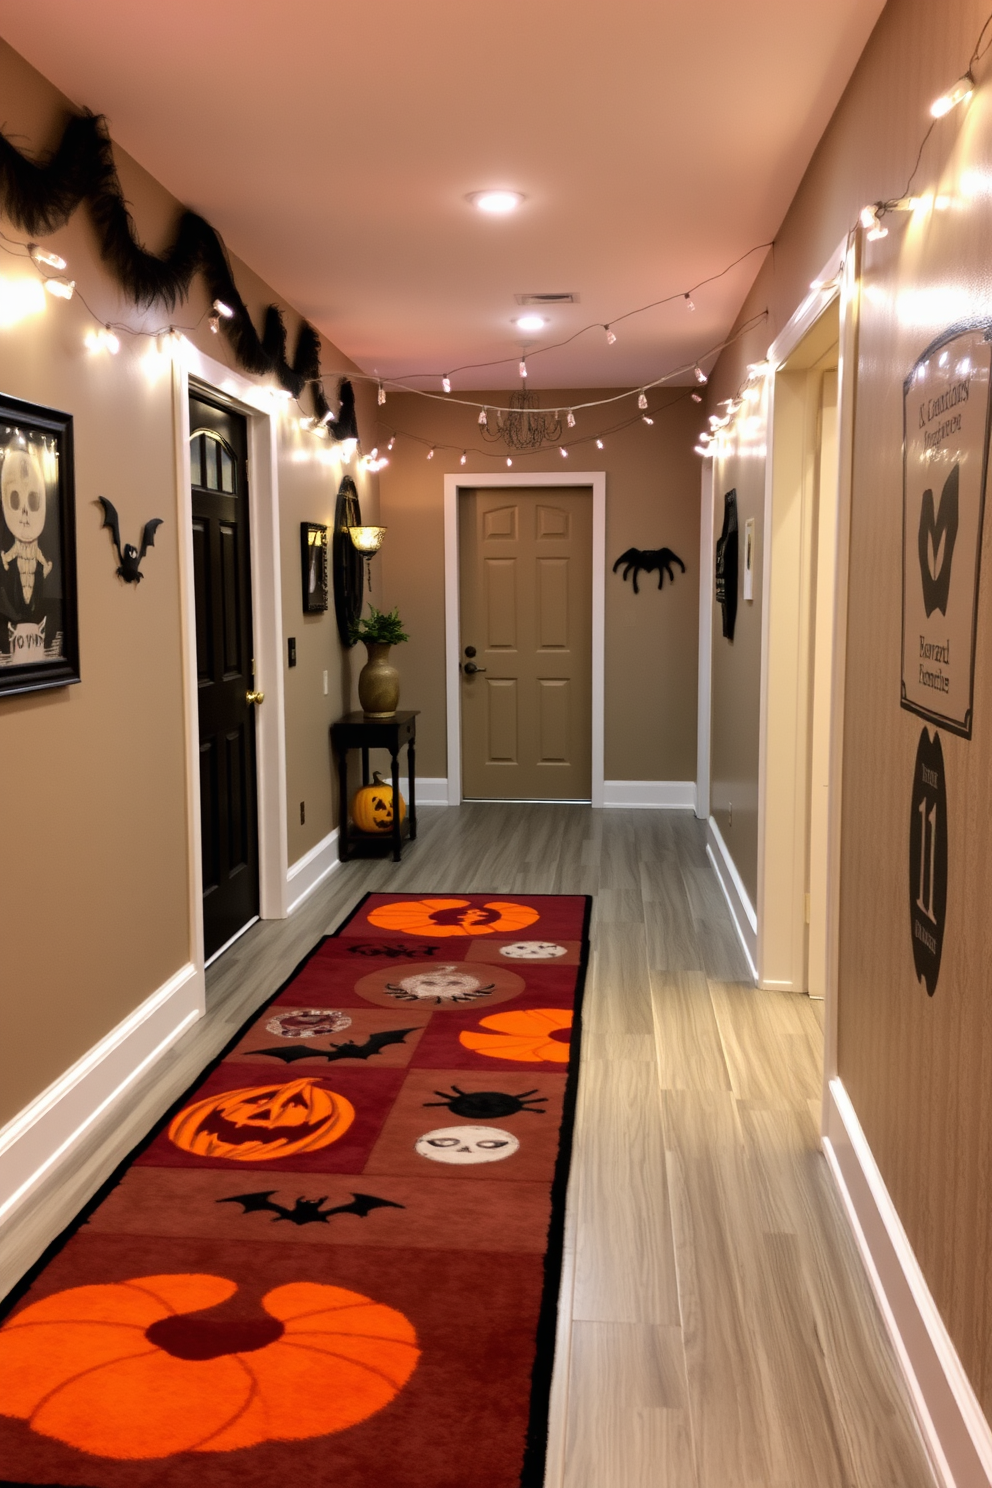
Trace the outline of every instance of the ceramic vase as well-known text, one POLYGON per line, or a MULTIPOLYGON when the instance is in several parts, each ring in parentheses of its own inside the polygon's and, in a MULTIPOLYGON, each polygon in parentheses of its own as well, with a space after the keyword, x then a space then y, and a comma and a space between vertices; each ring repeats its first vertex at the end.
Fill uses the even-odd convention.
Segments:
POLYGON ((395 713, 400 693, 400 677, 398 671, 389 661, 390 644, 365 641, 369 658, 360 673, 358 680, 358 691, 359 699, 366 717, 375 718, 391 717, 395 713))

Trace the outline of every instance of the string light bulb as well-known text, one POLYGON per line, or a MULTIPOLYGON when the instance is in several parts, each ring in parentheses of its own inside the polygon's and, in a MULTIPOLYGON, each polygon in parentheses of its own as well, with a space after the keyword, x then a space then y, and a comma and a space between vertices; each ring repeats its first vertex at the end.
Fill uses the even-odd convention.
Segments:
POLYGON ((526 378, 528 374, 526 360, 522 358, 519 363, 519 374, 521 378, 526 378))
POLYGON ((867 205, 861 210, 860 217, 861 226, 866 230, 866 236, 869 241, 876 241, 888 235, 888 229, 881 225, 878 218, 878 205, 867 205))
POLYGON ((75 281, 54 277, 45 280, 45 290, 54 297, 66 300, 72 300, 75 288, 75 281))
POLYGON ((383 406, 386 402, 386 392, 381 382, 378 384, 377 397, 377 402, 378 406, 383 406))
POLYGON ((686 291, 684 297, 688 311, 694 311, 696 307, 690 293, 686 291))
POLYGON ((209 317, 209 322, 210 331, 214 334, 219 334, 220 318, 217 313, 212 313, 209 317))
POLYGON ((563 446, 559 446, 559 452, 560 456, 564 459, 568 459, 568 450, 563 446))
POLYGON ((646 410, 648 407, 648 401, 645 393, 643 390, 638 394, 637 405, 640 410, 646 410))
POLYGON ((708 381, 707 375, 698 364, 695 364, 693 369, 696 380, 700 385, 706 385, 708 381))
POLYGON ((58 254, 42 249, 38 244, 30 243, 28 247, 28 252, 35 265, 44 265, 51 268, 60 273, 65 271, 67 267, 67 261, 58 254))
POLYGON ((608 324, 603 326, 606 337, 607 345, 614 345, 617 339, 616 335, 608 324))
POLYGON ((654 420, 649 416, 645 414, 641 417, 643 417, 643 421, 646 425, 651 426, 654 424, 654 420))
POLYGON ((935 119, 939 119, 948 113, 960 103, 965 102, 971 97, 975 86, 973 75, 969 69, 954 85, 932 103, 930 110, 931 114, 935 119))
POLYGON ((428 461, 434 459, 435 449, 432 445, 426 457, 428 461))
POLYGON ((395 443, 396 436, 392 435, 389 440, 387 444, 387 450, 392 451, 394 447, 395 443))
POLYGON ((567 414, 567 426, 573 429, 576 425, 576 419, 573 411, 569 410, 567 414))
POLYGON ((87 348, 94 351, 99 350, 105 350, 113 355, 119 353, 121 345, 120 340, 108 325, 97 330, 88 332, 85 338, 87 348))
POLYGON ((232 319, 235 314, 235 310, 219 299, 213 300, 213 308, 214 312, 225 319, 232 319))
POLYGON ((467 452, 463 452, 460 458, 460 465, 464 467, 467 462, 467 452))
POLYGON ((511 457, 507 457, 506 463, 508 468, 512 467, 513 462, 511 457))
POLYGON ((478 418, 478 423, 480 427, 487 428, 488 426, 488 421, 486 409, 482 408, 479 413, 478 418))
POLYGON ((596 442, 596 446, 599 450, 603 450, 605 447, 604 442, 601 438, 597 438, 596 442))
POLYGON ((702 402, 702 395, 694 391, 691 395, 691 399, 694 403, 699 404, 702 402))
POLYGON ((447 374, 442 377, 442 388, 444 393, 450 394, 451 390, 451 378, 447 374))

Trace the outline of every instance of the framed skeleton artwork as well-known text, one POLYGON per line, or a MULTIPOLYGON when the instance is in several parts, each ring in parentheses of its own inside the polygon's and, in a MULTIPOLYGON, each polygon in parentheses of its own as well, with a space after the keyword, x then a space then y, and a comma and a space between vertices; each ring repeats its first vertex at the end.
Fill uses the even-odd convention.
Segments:
POLYGON ((75 555, 73 433, 72 416, 0 395, 0 696, 66 685, 79 680, 75 555))

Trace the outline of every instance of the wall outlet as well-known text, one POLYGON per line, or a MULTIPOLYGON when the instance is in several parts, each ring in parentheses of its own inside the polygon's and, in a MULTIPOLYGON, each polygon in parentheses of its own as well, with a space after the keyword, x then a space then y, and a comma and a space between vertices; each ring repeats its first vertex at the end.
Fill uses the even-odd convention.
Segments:
POLYGON ((287 641, 288 649, 288 666, 291 668, 297 665, 296 637, 289 637, 287 641))
POLYGON ((301 800, 300 805, 300 823, 301 825, 305 824, 305 802, 301 800))
POLYGON ((327 697, 329 690, 329 677, 328 670, 323 670, 323 695, 327 697))

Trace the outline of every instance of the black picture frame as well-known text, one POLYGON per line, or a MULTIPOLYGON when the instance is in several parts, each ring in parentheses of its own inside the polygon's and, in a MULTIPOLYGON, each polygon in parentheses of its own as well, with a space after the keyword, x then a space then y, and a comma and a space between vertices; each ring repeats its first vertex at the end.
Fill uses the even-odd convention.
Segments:
POLYGON ((80 681, 76 567, 73 420, 70 414, 0 394, 0 698, 69 685, 80 681))
POLYGON ((326 612, 329 604, 327 542, 327 526, 308 522, 301 522, 301 556, 303 612, 309 614, 326 612))
POLYGON ((339 634, 342 644, 349 649, 355 643, 351 638, 351 629, 358 621, 361 615, 364 597, 364 561, 361 553, 353 545, 348 528, 363 525, 357 488, 351 476, 345 476, 340 485, 336 503, 332 552, 335 610, 339 634))

